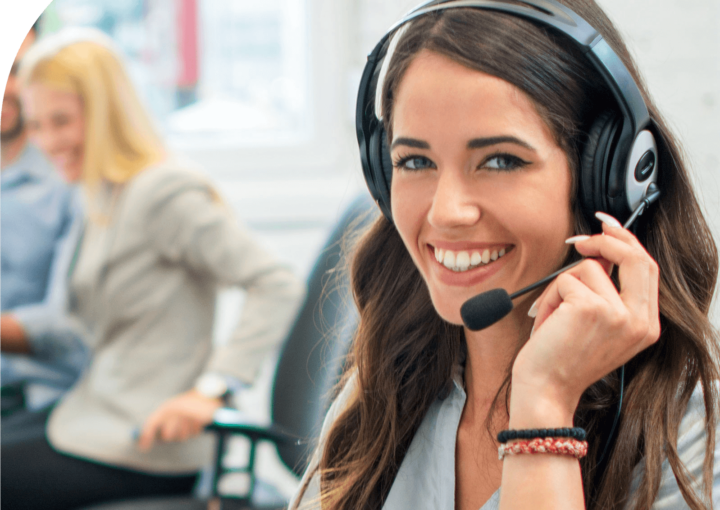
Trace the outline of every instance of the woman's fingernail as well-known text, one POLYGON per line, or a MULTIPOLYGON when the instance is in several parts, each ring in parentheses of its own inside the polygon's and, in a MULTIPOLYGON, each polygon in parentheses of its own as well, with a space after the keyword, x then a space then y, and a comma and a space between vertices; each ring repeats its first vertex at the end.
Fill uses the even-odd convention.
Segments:
POLYGON ((530 337, 532 337, 534 333, 535 329, 535 325, 534 323, 530 333, 530 337))
POLYGON ((536 318, 538 311, 538 298, 531 306, 528 312, 528 316, 532 318, 536 318))
POLYGON ((569 238, 565 240, 566 245, 567 244, 573 244, 590 239, 590 236, 586 235, 578 235, 569 238))
POLYGON ((595 217, 607 225, 613 227, 622 228, 622 224, 618 220, 611 216, 605 213, 601 212, 596 212, 595 217))

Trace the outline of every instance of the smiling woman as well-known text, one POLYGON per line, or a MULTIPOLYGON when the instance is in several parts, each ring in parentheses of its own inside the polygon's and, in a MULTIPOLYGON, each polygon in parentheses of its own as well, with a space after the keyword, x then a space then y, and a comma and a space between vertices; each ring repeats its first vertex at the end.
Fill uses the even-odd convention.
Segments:
POLYGON ((352 267, 353 290, 360 316, 351 364, 323 427, 317 449, 291 508, 418 510, 444 508, 464 510, 710 508, 720 492, 720 451, 716 447, 720 345, 707 316, 718 273, 718 252, 699 208, 678 146, 648 95, 619 34, 597 4, 590 0, 431 0, 397 24, 370 54, 358 96, 357 127, 365 179, 383 214, 360 242, 352 267), (477 332, 463 324, 459 309, 472 296, 498 288, 514 292, 572 262, 583 260, 544 287, 517 299, 508 316, 477 332), (630 233, 620 225, 657 186, 663 196, 630 233))

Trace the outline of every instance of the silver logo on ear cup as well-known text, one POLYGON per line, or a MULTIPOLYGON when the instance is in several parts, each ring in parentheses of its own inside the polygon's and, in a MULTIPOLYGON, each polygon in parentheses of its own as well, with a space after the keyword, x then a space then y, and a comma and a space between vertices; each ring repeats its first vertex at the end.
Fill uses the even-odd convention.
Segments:
POLYGON ((638 135, 635 140, 627 162, 625 190, 628 207, 632 211, 636 209, 642 200, 650 183, 657 182, 658 174, 657 147, 655 139, 652 133, 648 130, 643 130, 638 135))
POLYGON ((656 159, 655 153, 651 150, 649 150, 642 156, 635 169, 635 180, 638 182, 643 182, 648 179, 651 175, 655 167, 656 159))

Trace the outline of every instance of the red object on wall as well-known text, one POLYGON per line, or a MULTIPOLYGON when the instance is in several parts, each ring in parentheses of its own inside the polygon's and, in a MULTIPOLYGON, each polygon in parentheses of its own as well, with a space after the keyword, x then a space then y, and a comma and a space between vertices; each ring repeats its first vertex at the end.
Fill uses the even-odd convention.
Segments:
POLYGON ((177 87, 186 88, 192 88, 197 84, 199 75, 198 66, 198 29, 197 0, 179 0, 178 19, 179 65, 177 87))

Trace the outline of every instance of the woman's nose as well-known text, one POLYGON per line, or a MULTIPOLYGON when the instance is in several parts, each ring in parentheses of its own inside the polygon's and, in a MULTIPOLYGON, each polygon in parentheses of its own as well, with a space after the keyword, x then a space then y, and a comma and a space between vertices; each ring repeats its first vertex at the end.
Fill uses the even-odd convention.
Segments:
POLYGON ((472 225, 479 221, 482 215, 480 205, 470 191, 470 187, 463 172, 457 171, 440 171, 431 208, 428 215, 429 223, 438 228, 447 228, 472 225))

